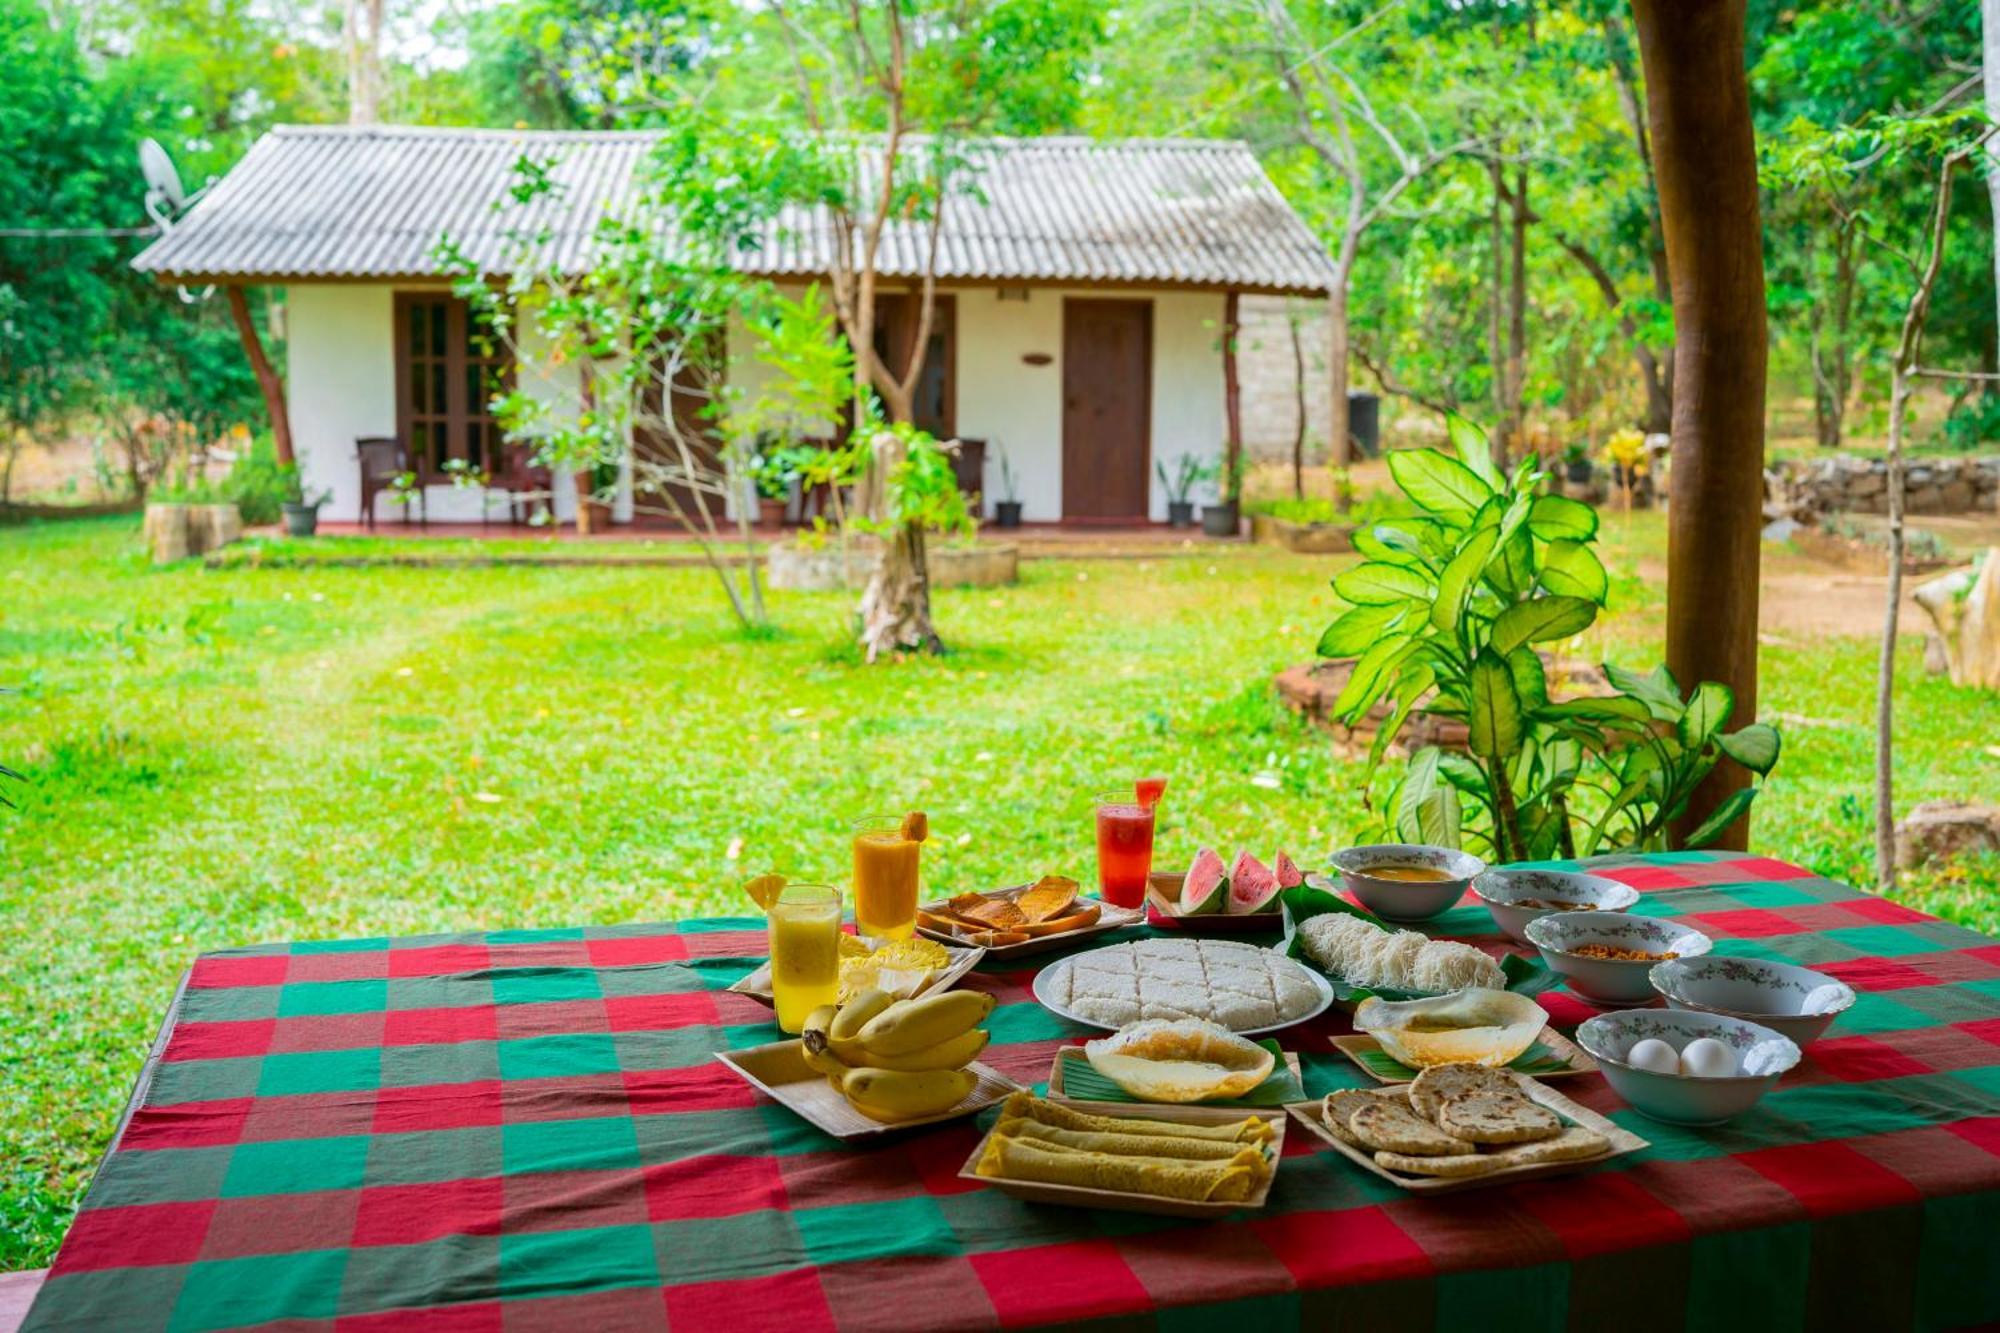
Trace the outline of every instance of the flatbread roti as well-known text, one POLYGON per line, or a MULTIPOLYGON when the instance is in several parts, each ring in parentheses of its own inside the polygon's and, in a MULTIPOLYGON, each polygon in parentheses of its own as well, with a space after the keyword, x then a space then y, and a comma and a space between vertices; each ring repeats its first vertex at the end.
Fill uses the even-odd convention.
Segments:
POLYGON ((1554 1113, 1517 1092, 1502 1093, 1473 1093, 1446 1099, 1439 1110, 1437 1121, 1439 1128, 1451 1135, 1479 1145, 1510 1145, 1551 1139, 1562 1133, 1563 1123, 1554 1113))
POLYGON ((1471 1063, 1452 1063, 1423 1069, 1408 1087, 1409 1102, 1419 1115, 1435 1123, 1443 1103, 1450 1098, 1479 1093, 1520 1095, 1519 1086, 1507 1072, 1471 1063))
POLYGON ((1373 1149, 1414 1156, 1443 1156, 1469 1154, 1476 1150, 1471 1143, 1450 1134, 1420 1117, 1409 1106, 1379 1098, 1375 1104, 1355 1111, 1348 1119, 1348 1130, 1366 1146, 1373 1149))

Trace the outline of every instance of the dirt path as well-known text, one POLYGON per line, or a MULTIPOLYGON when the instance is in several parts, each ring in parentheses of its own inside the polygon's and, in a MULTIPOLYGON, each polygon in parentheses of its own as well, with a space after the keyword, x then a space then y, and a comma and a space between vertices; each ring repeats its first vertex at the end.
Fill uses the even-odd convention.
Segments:
MULTIPOLYGON (((1880 633, 1887 575, 1862 573, 1807 557, 1781 544, 1764 544, 1759 626, 1765 634, 1804 637, 1835 635, 1873 637, 1880 633)), ((1987 515, 1941 518, 1927 517, 1912 521, 1936 532, 1968 559, 1988 545, 2000 545, 2000 520, 1987 515)), ((1935 574, 1905 577, 1898 632, 1923 634, 1930 621, 1910 598, 1914 587, 1935 574)), ((1640 574, 1650 581, 1666 581, 1665 561, 1647 560, 1640 563, 1640 574)))

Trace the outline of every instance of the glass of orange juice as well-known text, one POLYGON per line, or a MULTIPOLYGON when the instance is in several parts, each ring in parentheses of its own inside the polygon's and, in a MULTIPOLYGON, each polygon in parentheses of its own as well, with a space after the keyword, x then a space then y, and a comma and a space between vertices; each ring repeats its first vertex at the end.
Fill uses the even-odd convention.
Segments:
POLYGON ((815 1008, 837 1002, 839 985, 839 936, 841 932, 841 904, 839 892, 831 886, 795 883, 784 886, 769 906, 767 918, 772 988, 778 1025, 787 1033, 799 1033, 815 1008))
POLYGON ((857 934, 874 939, 899 940, 913 935, 918 903, 921 842, 905 837, 903 819, 879 815, 858 821, 854 827, 853 854, 853 891, 857 934))

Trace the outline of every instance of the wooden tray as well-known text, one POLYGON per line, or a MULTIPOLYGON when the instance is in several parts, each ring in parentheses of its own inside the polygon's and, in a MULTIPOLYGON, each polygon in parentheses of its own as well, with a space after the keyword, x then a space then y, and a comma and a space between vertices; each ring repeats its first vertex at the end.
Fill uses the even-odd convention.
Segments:
POLYGON ((1185 875, 1168 872, 1156 872, 1150 876, 1146 900, 1147 923, 1156 928, 1198 934, 1235 934, 1261 931, 1282 932, 1283 926, 1282 913, 1275 898, 1270 909, 1254 913, 1230 914, 1225 911, 1190 917, 1177 915, 1173 910, 1176 893, 1185 875))
MULTIPOLYGON (((967 974, 987 952, 984 948, 942 942, 954 954, 948 967, 934 974, 907 999, 947 990, 967 974)), ((771 1006, 774 1002, 770 978, 770 964, 767 960, 756 969, 727 988, 731 992, 745 995, 771 1006)))
MULTIPOLYGON (((1546 1028, 1536 1040, 1554 1056, 1567 1061, 1567 1067, 1553 1070, 1538 1070, 1525 1076, 1540 1079, 1597 1072, 1599 1067, 1594 1058, 1552 1028, 1546 1028)), ((1368 1076, 1383 1084, 1408 1084, 1416 1075, 1390 1075, 1373 1068, 1366 1060, 1367 1055, 1381 1053, 1381 1048, 1376 1038, 1363 1032, 1351 1035, 1332 1038, 1330 1042, 1368 1076)))
POLYGON ((1215 1217, 1263 1207, 1281 1161, 1287 1120, 1281 1108, 1237 1108, 1065 1102, 1091 1113, 1116 1118, 1141 1119, 1193 1124, 1229 1124, 1254 1116, 1272 1123, 1275 1133, 1268 1146, 1272 1168, 1260 1190, 1242 1202, 1212 1202, 1170 1199, 1149 1195, 1029 1181, 1016 1181, 980 1176, 974 1170, 994 1130, 990 1127, 958 1173, 959 1179, 994 1188, 1024 1201, 1191 1218, 1215 1217))
MULTIPOLYGON (((1280 1110, 1283 1106, 1246 1106, 1236 1102, 1176 1103, 1149 1103, 1137 1101, 1108 1101, 1071 1097, 1064 1092, 1064 1067, 1069 1061, 1065 1059, 1065 1051, 1083 1052, 1081 1046, 1071 1045, 1058 1048, 1053 1055, 1048 1087, 1048 1097, 1097 1110, 1108 1107, 1136 1107, 1185 1105, 1234 1110, 1241 1114, 1280 1110)), ((1293 1078, 1303 1081, 1299 1056, 1294 1052, 1281 1052, 1285 1068, 1293 1078)))
MULTIPOLYGON (((1077 901, 1097 904, 1101 910, 1099 920, 1091 925, 1069 931, 1034 937, 1016 944, 984 946, 987 958, 1002 960, 1024 957, 1071 946, 1109 932, 1140 923, 1144 920, 1144 909, 1119 907, 1105 902, 1093 895, 1081 895, 1077 901)), ((927 938, 958 947, 971 947, 957 936, 925 926, 920 920, 916 932, 927 938)), ((922 905, 924 910, 934 911, 946 905, 944 899, 935 899, 922 905)), ((1012 893, 1032 886, 1024 884, 987 892, 996 893, 1012 893)))
POLYGON ((797 1039, 717 1053, 715 1058, 750 1084, 827 1133, 843 1140, 860 1140, 971 1115, 1021 1089, 1020 1085, 991 1067, 977 1062, 967 1067, 979 1076, 978 1085, 962 1103, 936 1115, 890 1124, 874 1120, 857 1110, 820 1074, 806 1065, 797 1039))
MULTIPOLYGON (((1371 1153, 1340 1141, 1326 1129, 1320 1117, 1321 1099, 1291 1104, 1285 1109, 1315 1136, 1365 1170, 1414 1194, 1439 1194, 1490 1187, 1582 1171, 1650 1146, 1649 1142, 1533 1079, 1516 1074, 1514 1078, 1533 1101, 1553 1111, 1566 1122, 1594 1130, 1610 1141, 1609 1150, 1593 1158, 1515 1167, 1478 1176, 1460 1178, 1407 1176, 1387 1170, 1375 1162, 1371 1153)), ((1393 1096, 1402 1093, 1402 1084, 1374 1090, 1375 1095, 1393 1096)))

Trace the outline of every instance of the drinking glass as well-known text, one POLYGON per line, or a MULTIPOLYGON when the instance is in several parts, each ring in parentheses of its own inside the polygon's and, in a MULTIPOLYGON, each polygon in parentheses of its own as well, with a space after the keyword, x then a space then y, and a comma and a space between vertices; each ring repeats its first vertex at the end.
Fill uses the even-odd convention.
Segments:
POLYGON ((914 933, 919 897, 921 843, 903 837, 901 817, 875 816, 855 822, 853 846, 853 890, 857 933, 868 939, 886 941, 906 939, 914 933))
POLYGON ((786 1033, 799 1033, 813 1009, 837 1002, 839 982, 839 936, 841 932, 841 901, 839 891, 827 885, 795 883, 787 885, 771 904, 767 920, 773 997, 778 1025, 786 1033))
POLYGON ((1141 805, 1131 790, 1100 793, 1095 799, 1096 832, 1100 893, 1105 902, 1124 907, 1140 907, 1144 902, 1151 866, 1154 830, 1154 805, 1141 805))

